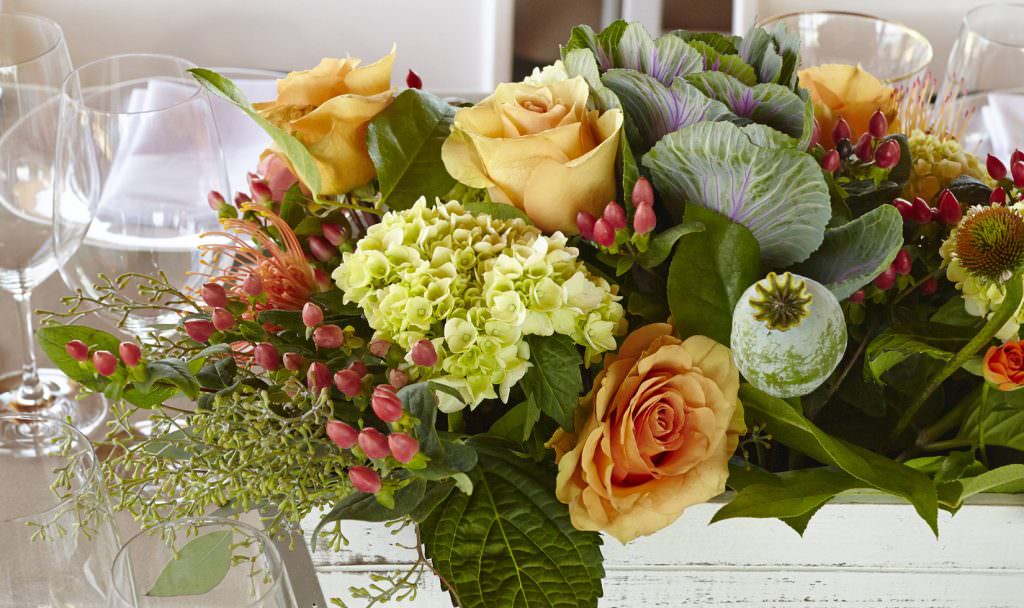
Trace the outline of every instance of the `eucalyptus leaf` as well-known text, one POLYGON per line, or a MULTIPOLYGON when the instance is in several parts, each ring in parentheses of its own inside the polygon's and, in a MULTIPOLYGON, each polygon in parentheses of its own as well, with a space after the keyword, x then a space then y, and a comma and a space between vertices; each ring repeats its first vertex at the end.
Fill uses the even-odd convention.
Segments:
POLYGON ((170 597, 203 595, 214 589, 225 578, 231 567, 232 532, 228 530, 207 533, 190 541, 178 550, 177 554, 166 564, 158 576, 153 587, 146 595, 152 597, 170 597))

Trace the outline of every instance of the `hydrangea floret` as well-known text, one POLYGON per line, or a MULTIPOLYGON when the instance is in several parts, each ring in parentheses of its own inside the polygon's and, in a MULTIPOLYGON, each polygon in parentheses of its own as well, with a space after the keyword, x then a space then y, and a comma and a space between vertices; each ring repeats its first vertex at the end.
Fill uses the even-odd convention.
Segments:
POLYGON ((914 129, 907 138, 913 161, 912 172, 904 190, 904 195, 911 200, 918 196, 931 200, 957 177, 966 175, 982 181, 989 185, 994 185, 987 175, 981 163, 977 157, 964 149, 958 140, 914 129))
POLYGON ((357 303, 378 338, 388 339, 408 351, 423 338, 433 342, 439 359, 432 369, 419 371, 438 383, 453 388, 462 398, 439 391, 440 410, 451 412, 496 396, 507 402, 511 387, 523 377, 531 364, 527 335, 566 335, 585 348, 588 362, 617 347, 615 337, 624 331, 624 312, 616 286, 590 272, 561 232, 547 236, 521 219, 501 219, 469 213, 456 201, 429 206, 423 197, 409 210, 385 213, 380 223, 371 227, 332 275, 347 301, 357 303))

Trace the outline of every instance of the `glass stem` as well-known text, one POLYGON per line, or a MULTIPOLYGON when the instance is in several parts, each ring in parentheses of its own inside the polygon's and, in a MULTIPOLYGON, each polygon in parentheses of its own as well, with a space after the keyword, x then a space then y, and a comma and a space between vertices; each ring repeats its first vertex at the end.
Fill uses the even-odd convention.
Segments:
POLYGON ((22 369, 21 385, 18 390, 17 397, 12 405, 17 409, 24 411, 30 411, 41 407, 47 404, 47 398, 46 391, 39 378, 34 347, 33 316, 31 302, 31 291, 27 291, 14 296, 17 308, 22 339, 22 351, 25 357, 22 369))

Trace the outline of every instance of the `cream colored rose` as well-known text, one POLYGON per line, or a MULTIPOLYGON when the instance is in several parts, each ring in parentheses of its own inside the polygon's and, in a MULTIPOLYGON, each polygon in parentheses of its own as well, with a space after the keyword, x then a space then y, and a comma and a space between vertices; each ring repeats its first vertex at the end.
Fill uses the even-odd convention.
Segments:
POLYGON ((254 108, 266 119, 298 138, 308 149, 316 161, 321 179, 320 195, 343 194, 370 181, 375 175, 375 168, 367 151, 366 136, 369 121, 394 100, 390 82, 395 53, 394 48, 391 53, 374 63, 359 68, 360 60, 355 58, 337 59, 325 58, 314 69, 290 73, 277 83, 278 95, 275 101, 254 104, 254 108))
POLYGON ((688 506, 701 503, 723 492, 728 474, 728 463, 745 428, 738 396, 739 376, 729 349, 706 337, 696 335, 683 341, 673 335, 669 324, 652 324, 637 329, 627 337, 618 354, 608 355, 591 393, 577 413, 577 435, 559 430, 551 440, 559 464, 555 495, 568 506, 572 522, 577 529, 605 531, 624 543, 661 529, 675 521, 688 506))
POLYGON ((520 83, 500 84, 492 95, 474 107, 461 109, 456 113, 452 130, 442 149, 442 158, 449 173, 459 181, 471 187, 488 189, 492 200, 512 205, 524 211, 538 227, 547 232, 577 233, 576 216, 581 209, 599 216, 606 204, 616 197, 615 167, 623 116, 618 108, 602 113, 585 108, 590 89, 581 76, 542 85, 520 83))

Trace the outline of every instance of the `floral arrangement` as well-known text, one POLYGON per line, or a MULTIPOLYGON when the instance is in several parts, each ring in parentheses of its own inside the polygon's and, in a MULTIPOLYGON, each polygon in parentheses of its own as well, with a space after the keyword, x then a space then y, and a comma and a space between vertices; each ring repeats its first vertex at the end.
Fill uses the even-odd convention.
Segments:
MULTIPOLYGON (((978 492, 1024 490, 1024 355, 1017 335, 1024 316, 1024 152, 981 164, 961 143, 964 116, 953 97, 931 106, 931 79, 894 91, 856 66, 819 66, 799 71, 798 39, 783 30, 752 29, 745 37, 677 31, 653 39, 640 25, 617 22, 600 32, 577 26, 562 49, 562 60, 473 104, 451 103, 424 92, 414 72, 401 92, 390 86, 394 52, 372 64, 330 59, 278 81, 278 99, 251 105, 231 82, 209 70, 192 70, 198 81, 251 116, 273 139, 245 193, 208 199, 225 227, 200 294, 181 293, 163 277, 151 277, 142 301, 125 300, 111 281, 108 299, 69 298, 70 309, 38 334, 45 351, 69 376, 118 403, 105 469, 117 503, 146 524, 172 517, 261 508, 271 531, 287 531, 312 510, 324 509, 318 540, 344 543, 342 520, 399 521, 417 528, 421 570, 433 570, 459 606, 537 605, 595 606, 602 590, 601 530, 623 542, 664 529, 692 506, 733 490, 715 517, 779 518, 800 534, 826 502, 847 491, 883 492, 908 501, 937 535, 937 510, 953 511, 978 492), (75 323, 98 307, 171 306, 182 312, 178 329, 139 344, 75 323), (146 438, 131 435, 128 418, 144 410, 156 429, 146 438)), ((406 574, 355 593, 374 602, 409 595, 416 588, 406 574)))

